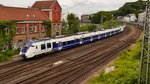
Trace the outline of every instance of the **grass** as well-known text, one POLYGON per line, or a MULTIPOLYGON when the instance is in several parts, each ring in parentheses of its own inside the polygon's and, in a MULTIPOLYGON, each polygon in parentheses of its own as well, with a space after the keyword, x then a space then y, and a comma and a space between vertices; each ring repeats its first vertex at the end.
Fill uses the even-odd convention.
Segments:
POLYGON ((88 81, 88 83, 86 84, 137 84, 138 80, 139 70, 140 61, 141 51, 141 44, 142 44, 141 40, 137 42, 136 43, 136 44, 129 48, 121 52, 120 57, 112 64, 111 65, 111 66, 115 66, 115 70, 109 73, 105 74, 104 71, 104 70, 97 76, 88 81))

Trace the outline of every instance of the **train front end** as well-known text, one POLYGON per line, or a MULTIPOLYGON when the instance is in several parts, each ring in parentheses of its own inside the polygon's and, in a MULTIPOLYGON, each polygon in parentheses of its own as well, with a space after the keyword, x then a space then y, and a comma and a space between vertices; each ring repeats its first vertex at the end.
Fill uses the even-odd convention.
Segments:
POLYGON ((31 46, 32 48, 33 41, 28 41, 24 43, 22 47, 19 55, 25 59, 28 59, 31 51, 30 50, 31 46))

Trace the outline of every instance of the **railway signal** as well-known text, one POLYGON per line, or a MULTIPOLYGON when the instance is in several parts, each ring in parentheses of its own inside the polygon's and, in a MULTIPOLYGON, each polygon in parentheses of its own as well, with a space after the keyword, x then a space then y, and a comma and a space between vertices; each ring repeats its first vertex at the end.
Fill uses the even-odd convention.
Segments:
POLYGON ((150 5, 149 0, 147 0, 146 9, 146 17, 144 23, 144 33, 143 38, 142 49, 141 58, 141 62, 140 71, 138 84, 150 84, 150 5))

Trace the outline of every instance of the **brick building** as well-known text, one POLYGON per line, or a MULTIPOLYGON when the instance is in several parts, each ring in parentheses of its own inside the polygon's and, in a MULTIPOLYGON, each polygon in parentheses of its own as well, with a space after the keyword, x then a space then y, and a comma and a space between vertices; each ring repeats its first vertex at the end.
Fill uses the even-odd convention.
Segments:
POLYGON ((51 20, 52 24, 51 31, 51 36, 53 36, 60 35, 62 31, 61 15, 61 11, 62 9, 58 2, 56 1, 36 1, 31 8, 22 8, 12 7, 0 6, 0 20, 11 20, 16 21, 17 24, 16 29, 16 34, 13 41, 14 47, 15 48, 16 48, 22 45, 22 43, 28 40, 33 39, 46 37, 46 25, 43 24, 43 21, 46 20, 51 20))

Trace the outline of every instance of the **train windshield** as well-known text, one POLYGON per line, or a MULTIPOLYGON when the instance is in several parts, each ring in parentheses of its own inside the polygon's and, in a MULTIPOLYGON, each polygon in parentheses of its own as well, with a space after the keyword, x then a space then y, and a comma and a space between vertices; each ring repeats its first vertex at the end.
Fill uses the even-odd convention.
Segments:
POLYGON ((26 53, 28 49, 29 49, 33 42, 31 41, 29 41, 25 43, 24 44, 22 47, 22 52, 25 53, 26 53))
POLYGON ((25 43, 22 49, 28 49, 30 47, 30 43, 25 43))

